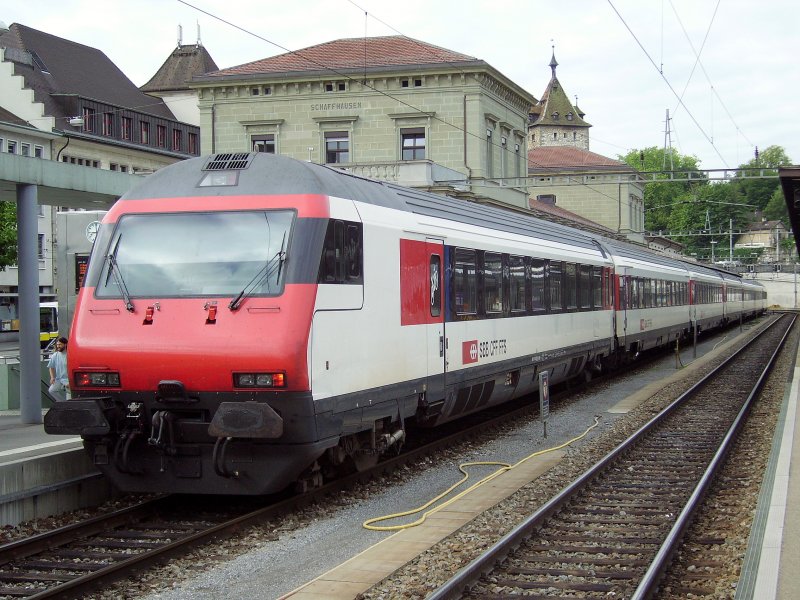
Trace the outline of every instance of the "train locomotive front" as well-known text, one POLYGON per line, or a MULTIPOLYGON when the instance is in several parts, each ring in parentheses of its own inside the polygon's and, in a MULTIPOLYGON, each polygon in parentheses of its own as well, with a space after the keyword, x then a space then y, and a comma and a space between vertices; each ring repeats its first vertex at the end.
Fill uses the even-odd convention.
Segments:
MULTIPOLYGON (((326 195, 293 193, 290 185, 284 193, 261 194, 263 180, 286 166, 280 160, 269 169, 230 168, 234 164, 253 160, 257 156, 245 154, 189 160, 160 171, 115 204, 102 223, 76 307, 68 358, 73 400, 56 404, 44 418, 47 432, 81 434, 93 461, 118 488, 128 491, 243 494, 275 493, 291 482, 320 482, 322 474, 308 467, 339 439, 337 428, 318 413, 309 384, 309 340, 320 269, 337 269, 340 261, 330 250, 330 201, 326 195)), ((360 260, 359 239, 349 239, 354 258, 360 260)))

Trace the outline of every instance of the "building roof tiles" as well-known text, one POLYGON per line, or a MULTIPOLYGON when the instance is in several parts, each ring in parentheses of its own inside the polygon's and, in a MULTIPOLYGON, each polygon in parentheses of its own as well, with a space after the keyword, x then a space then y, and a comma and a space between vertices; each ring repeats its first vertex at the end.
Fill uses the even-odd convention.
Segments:
POLYGON ((293 72, 329 70, 369 69, 391 66, 433 65, 472 62, 483 62, 473 57, 403 36, 373 37, 341 39, 320 44, 303 49, 220 70, 209 74, 210 77, 221 76, 293 72))

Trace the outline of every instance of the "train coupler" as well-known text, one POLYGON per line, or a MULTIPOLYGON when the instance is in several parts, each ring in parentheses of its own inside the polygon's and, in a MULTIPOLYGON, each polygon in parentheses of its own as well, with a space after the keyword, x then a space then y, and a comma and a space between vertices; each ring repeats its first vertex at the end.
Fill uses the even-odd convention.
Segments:
POLYGON ((215 473, 220 477, 229 478, 238 478, 240 474, 238 470, 229 470, 226 464, 226 454, 228 446, 233 440, 235 438, 229 437, 218 437, 215 443, 212 456, 212 461, 215 473))

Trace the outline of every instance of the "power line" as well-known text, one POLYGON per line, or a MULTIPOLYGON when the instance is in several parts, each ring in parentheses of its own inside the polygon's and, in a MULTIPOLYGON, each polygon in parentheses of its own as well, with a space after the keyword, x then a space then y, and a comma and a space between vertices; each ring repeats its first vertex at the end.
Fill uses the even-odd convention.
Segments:
MULTIPOLYGON (((676 9, 671 0, 670 4, 681 28, 696 58, 695 66, 699 65, 704 74, 713 94, 719 101, 736 130, 740 133, 751 146, 755 146, 744 133, 740 128, 731 114, 712 82, 704 66, 700 60, 700 55, 705 45, 720 4, 721 0, 718 0, 710 23, 701 47, 700 52, 696 51, 688 34, 678 14, 676 9)), ((683 93, 685 93, 691 79, 692 75, 690 75, 683 93)), ((694 73, 694 66, 691 72, 694 73)), ((673 112, 677 112, 677 108, 673 112)))
POLYGON ((689 109, 683 102, 681 98, 677 93, 665 75, 661 71, 625 20, 616 8, 611 0, 607 0, 612 9, 632 36, 642 51, 653 66, 657 71, 669 89, 677 99, 679 104, 684 108, 698 129, 703 135, 714 149, 721 161, 727 166, 727 163, 720 153, 718 149, 689 109))
MULTIPOLYGON (((352 82, 359 83, 347 74, 304 55, 301 51, 291 50, 256 33, 196 6, 185 0, 177 1, 191 8, 257 39, 261 40, 284 51, 347 80, 352 82)), ((484 137, 468 131, 435 115, 431 118, 458 131, 509 153, 510 156, 517 156, 511 150, 484 137)), ((426 112, 408 102, 376 88, 365 82, 361 85, 377 93, 393 100, 417 112, 422 113, 426 112)), ((403 34, 383 21, 371 14, 369 15, 404 38, 415 43, 420 42, 403 34)), ((583 185, 601 195, 615 201, 616 199, 595 188, 588 184, 579 182, 583 185)), ((348 0, 357 10, 367 12, 351 0, 348 0)), ((460 68, 447 61, 443 63, 452 66, 464 74, 460 68)), ((526 171, 530 160, 525 156, 526 171)), ((426 51, 430 51, 430 46, 424 46, 426 51)), ((546 168, 538 163, 534 166, 546 168)), ((494 177, 490 179, 504 179, 494 177)))

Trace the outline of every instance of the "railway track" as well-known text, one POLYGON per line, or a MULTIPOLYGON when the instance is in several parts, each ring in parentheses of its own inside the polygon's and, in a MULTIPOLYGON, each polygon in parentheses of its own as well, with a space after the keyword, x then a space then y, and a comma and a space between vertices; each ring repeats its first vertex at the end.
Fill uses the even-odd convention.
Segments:
MULTIPOLYGON (((522 401, 503 410, 499 409, 451 424, 437 432, 414 431, 415 447, 407 447, 402 454, 381 462, 372 469, 346 477, 304 494, 239 501, 238 508, 231 506, 231 498, 224 499, 224 509, 209 505, 208 497, 161 497, 106 515, 0 546, 0 599, 29 598, 77 597, 174 557, 184 555, 197 546, 232 535, 250 525, 263 522, 322 500, 325 496, 409 464, 416 464, 423 457, 536 413, 537 403, 522 401)), ((553 400, 574 393, 574 388, 554 392, 553 400)), ((602 377, 591 384, 602 383, 602 377)))
POLYGON ((704 493, 724 459, 795 319, 787 314, 716 369, 511 532, 437 590, 430 600, 449 598, 596 598, 646 598, 655 592, 704 493))
MULTIPOLYGON (((383 461, 371 469, 346 477, 304 494, 277 496, 266 499, 239 499, 237 507, 232 506, 234 499, 224 498, 224 508, 210 506, 214 497, 164 496, 102 516, 0 546, 0 600, 23 598, 77 597, 176 556, 184 555, 196 546, 234 534, 247 526, 265 521, 321 500, 325 497, 364 481, 395 470, 407 464, 417 464, 420 459, 534 413, 536 403, 521 402, 514 406, 495 410, 455 423, 436 432, 415 431, 413 447, 409 446, 399 455, 383 461)), ((568 391, 553 393, 567 396, 568 391)))

